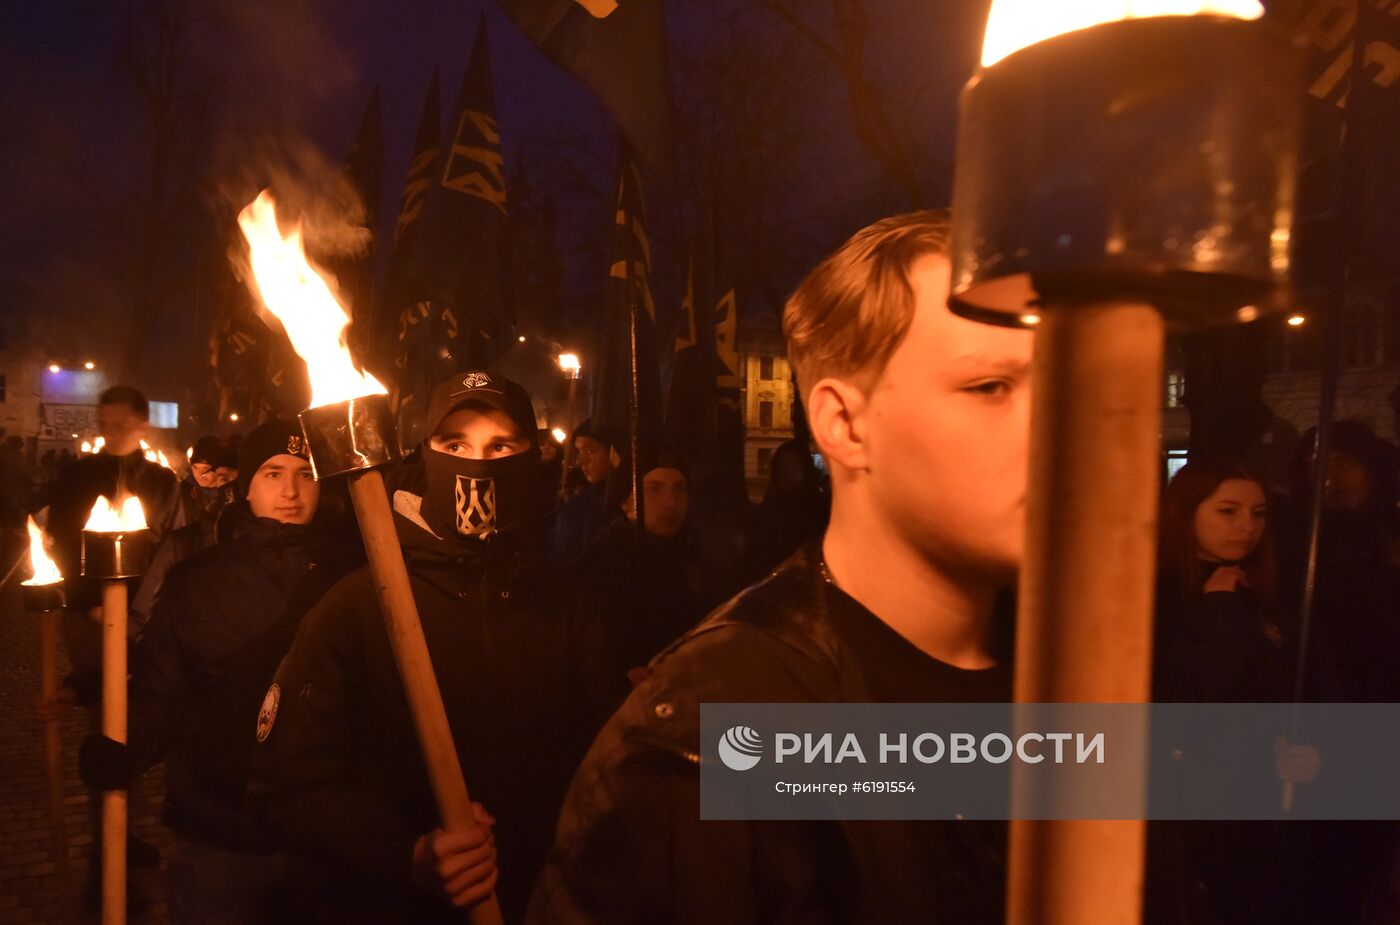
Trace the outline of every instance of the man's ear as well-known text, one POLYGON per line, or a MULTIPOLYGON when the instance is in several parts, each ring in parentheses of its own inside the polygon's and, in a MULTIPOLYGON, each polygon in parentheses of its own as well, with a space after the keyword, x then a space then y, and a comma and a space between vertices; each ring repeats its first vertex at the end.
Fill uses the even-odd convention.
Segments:
POLYGON ((866 468, 868 463, 865 441, 865 415, 867 399, 863 392, 850 383, 836 378, 827 378, 818 382, 809 393, 805 407, 811 433, 823 455, 849 470, 860 470, 866 468))

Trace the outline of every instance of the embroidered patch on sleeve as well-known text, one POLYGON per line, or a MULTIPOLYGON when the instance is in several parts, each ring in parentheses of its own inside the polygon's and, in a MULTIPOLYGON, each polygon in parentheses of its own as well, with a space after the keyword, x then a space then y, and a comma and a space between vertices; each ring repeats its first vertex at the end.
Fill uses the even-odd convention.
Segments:
POLYGON ((277 683, 273 683, 268 690, 258 714, 256 736, 259 743, 265 742, 271 732, 276 716, 280 701, 280 688, 277 683))

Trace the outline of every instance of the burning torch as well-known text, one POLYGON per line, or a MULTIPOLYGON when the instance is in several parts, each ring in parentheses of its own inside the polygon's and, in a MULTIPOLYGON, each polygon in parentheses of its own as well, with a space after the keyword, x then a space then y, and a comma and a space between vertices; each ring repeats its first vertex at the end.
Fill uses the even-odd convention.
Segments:
MULTIPOLYGON (((82 533, 82 576, 102 581, 103 597, 102 735, 114 741, 125 744, 127 736, 127 652, 128 592, 126 579, 142 576, 151 560, 152 540, 139 499, 133 494, 115 506, 104 496, 98 496, 82 533)), ((126 859, 127 791, 110 789, 102 794, 102 925, 119 925, 126 920, 126 859)))
MULTIPOLYGON (((376 468, 399 459, 398 441, 385 389, 372 375, 354 368, 344 333, 350 319, 326 282, 306 260, 299 227, 284 236, 278 227, 274 201, 265 190, 239 215, 239 224, 249 244, 252 270, 261 301, 281 322, 297 354, 306 362, 313 403, 300 417, 317 479, 349 474, 349 491, 365 545, 378 597, 444 829, 450 832, 471 831, 477 826, 398 540, 383 478, 376 468)), ((470 910, 475 925, 498 925, 502 917, 494 895, 470 910)))
POLYGON ((577 355, 572 353, 563 353, 557 357, 560 368, 568 377, 568 392, 565 437, 561 442, 562 446, 562 459, 560 489, 562 493, 568 474, 571 452, 569 440, 577 424, 576 417, 577 388, 581 373, 581 364, 577 355))
MULTIPOLYGON (((1104 0, 1094 3, 995 0, 989 17, 981 69, 963 91, 953 210, 953 310, 969 318, 1036 329, 1025 561, 1021 573, 1014 689, 1017 702, 1139 702, 1149 701, 1163 343, 1166 328, 1249 321, 1279 304, 1285 288, 1299 118, 1291 48, 1266 22, 1258 0, 1104 0)), ((1145 822, 1030 822, 1012 822, 1007 921, 1018 923, 1122 923, 1140 920, 1145 822)))
MULTIPOLYGON (((57 566, 45 550, 43 533, 30 516, 27 523, 30 546, 31 577, 22 583, 23 604, 27 613, 39 615, 41 647, 40 697, 50 703, 58 689, 58 646, 59 624, 65 603, 63 580, 57 566)), ((71 880, 68 859, 63 793, 61 726, 55 717, 45 723, 45 767, 48 791, 51 831, 51 844, 59 880, 59 887, 66 918, 73 921, 71 880)))

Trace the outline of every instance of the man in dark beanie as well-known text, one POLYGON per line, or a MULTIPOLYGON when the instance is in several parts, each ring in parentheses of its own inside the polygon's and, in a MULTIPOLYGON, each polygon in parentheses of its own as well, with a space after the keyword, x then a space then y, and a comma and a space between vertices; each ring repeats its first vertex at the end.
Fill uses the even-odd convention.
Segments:
POLYGON ((577 579, 600 608, 600 619, 608 630, 611 654, 624 670, 641 668, 660 650, 695 624, 718 600, 707 600, 702 583, 702 569, 693 536, 686 529, 689 510, 689 484, 684 460, 676 450, 663 446, 642 450, 638 475, 643 489, 644 530, 638 532, 632 494, 630 457, 625 456, 608 478, 607 509, 616 515, 576 564, 577 579))
POLYGON ((218 471, 218 465, 225 452, 224 443, 216 437, 208 435, 198 438, 193 446, 189 457, 190 471, 181 484, 181 499, 184 509, 185 521, 187 525, 203 520, 212 525, 222 507, 233 500, 233 488, 227 486, 218 471))
POLYGON ((575 451, 577 468, 588 482, 586 487, 559 506, 550 534, 550 551, 555 560, 568 561, 580 555, 609 522, 615 511, 607 509, 606 500, 608 477, 613 470, 612 439, 593 427, 589 418, 578 426, 571 437, 570 444, 575 451))
POLYGON ((314 860, 328 887, 317 899, 318 920, 341 922, 453 922, 496 889, 507 922, 518 920, 547 847, 568 776, 617 693, 595 669, 602 650, 587 616, 594 613, 565 588, 547 559, 539 485, 540 454, 531 399, 520 386, 486 371, 457 374, 431 395, 417 472, 390 474, 392 505, 413 591, 462 767, 483 824, 475 834, 443 833, 369 570, 355 572, 332 589, 304 623, 268 694, 258 732, 260 742, 250 794, 289 843, 314 860), (326 910, 324 895, 335 895, 338 908, 326 910))
POLYGON ((178 564, 170 571, 150 619, 132 650, 128 739, 125 745, 95 734, 85 739, 79 755, 83 780, 99 789, 125 789, 140 773, 163 759, 167 761, 165 822, 176 835, 169 879, 174 921, 266 922, 272 899, 290 865, 261 823, 243 807, 260 702, 303 616, 345 568, 332 551, 331 532, 318 514, 320 487, 313 476, 299 423, 274 419, 259 426, 242 446, 240 488, 246 498, 229 505, 218 520, 218 543, 178 564))

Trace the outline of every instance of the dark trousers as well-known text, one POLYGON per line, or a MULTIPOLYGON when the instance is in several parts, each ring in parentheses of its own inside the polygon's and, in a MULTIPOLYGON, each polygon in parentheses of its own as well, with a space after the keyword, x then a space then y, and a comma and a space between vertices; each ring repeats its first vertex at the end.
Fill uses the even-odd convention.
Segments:
POLYGON ((167 876, 173 925, 255 925, 276 919, 278 896, 292 872, 293 862, 287 855, 237 852, 210 845, 176 834, 167 876))

